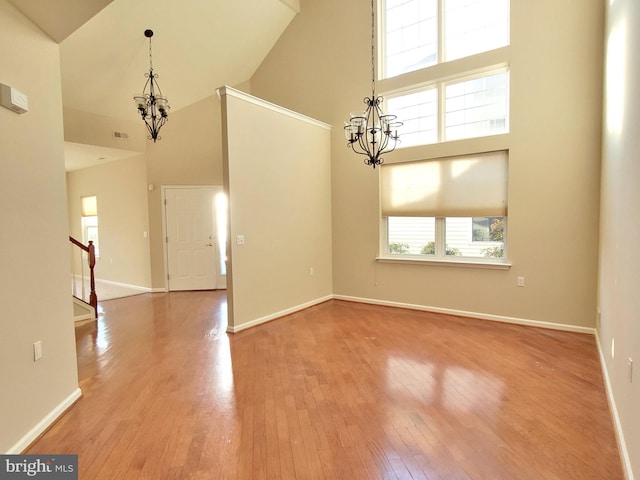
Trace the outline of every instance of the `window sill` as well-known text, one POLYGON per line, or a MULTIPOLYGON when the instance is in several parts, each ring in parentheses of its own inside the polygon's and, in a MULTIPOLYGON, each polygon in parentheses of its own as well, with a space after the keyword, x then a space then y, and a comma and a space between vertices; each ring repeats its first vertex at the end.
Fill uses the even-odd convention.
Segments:
POLYGON ((455 260, 431 259, 412 257, 386 257, 376 257, 376 260, 381 263, 410 264, 415 265, 456 267, 507 270, 511 268, 511 264, 506 262, 473 261, 473 259, 455 260))

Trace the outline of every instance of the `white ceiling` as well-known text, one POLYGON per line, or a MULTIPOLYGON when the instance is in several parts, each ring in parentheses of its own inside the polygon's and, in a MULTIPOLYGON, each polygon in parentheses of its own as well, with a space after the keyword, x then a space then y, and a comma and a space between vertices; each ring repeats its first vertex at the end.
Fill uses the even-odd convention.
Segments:
POLYGON ((96 114, 131 120, 139 118, 132 97, 141 93, 146 80, 144 75, 149 69, 149 40, 143 35, 146 28, 155 31, 152 40, 153 66, 163 93, 168 98, 173 112, 214 94, 216 88, 225 85, 236 85, 249 80, 300 8, 298 0, 56 0, 54 9, 51 0, 9 0, 17 8, 56 41, 60 43, 63 103, 65 107, 96 114))

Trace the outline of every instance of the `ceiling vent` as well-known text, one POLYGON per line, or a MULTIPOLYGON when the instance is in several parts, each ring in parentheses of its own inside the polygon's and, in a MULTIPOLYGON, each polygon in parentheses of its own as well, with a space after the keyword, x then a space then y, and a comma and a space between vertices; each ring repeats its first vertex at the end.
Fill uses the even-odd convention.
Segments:
POLYGON ((113 137, 117 139, 126 140, 128 140, 129 136, 127 133, 123 132, 113 131, 113 137))

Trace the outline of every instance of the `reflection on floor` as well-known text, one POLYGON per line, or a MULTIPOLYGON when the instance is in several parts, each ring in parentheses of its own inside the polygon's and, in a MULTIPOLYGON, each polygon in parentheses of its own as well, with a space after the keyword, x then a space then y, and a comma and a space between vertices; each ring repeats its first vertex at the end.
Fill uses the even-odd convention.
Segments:
POLYGON ((100 303, 99 320, 76 328, 79 383, 84 396, 24 453, 79 455, 79 479, 103 480, 182 479, 223 480, 292 479, 333 480, 423 479, 441 480, 624 480, 594 335, 541 329, 439 314, 333 300, 234 334, 227 334, 227 300, 225 291, 150 293, 100 303))

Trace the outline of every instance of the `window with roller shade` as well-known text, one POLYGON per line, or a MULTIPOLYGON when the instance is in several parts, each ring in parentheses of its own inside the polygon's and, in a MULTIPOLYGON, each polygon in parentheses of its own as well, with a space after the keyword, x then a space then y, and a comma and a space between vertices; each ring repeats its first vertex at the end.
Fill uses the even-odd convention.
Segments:
POLYGON ((507 200, 507 184, 508 154, 505 150, 431 160, 383 165, 381 169, 381 207, 383 227, 382 256, 417 256, 421 258, 456 260, 472 258, 477 261, 506 262, 507 200))
POLYGON ((97 198, 94 194, 93 196, 87 196, 81 197, 81 207, 82 213, 81 217, 82 241, 87 246, 89 241, 93 241, 95 254, 97 259, 99 256, 98 222, 97 198))

